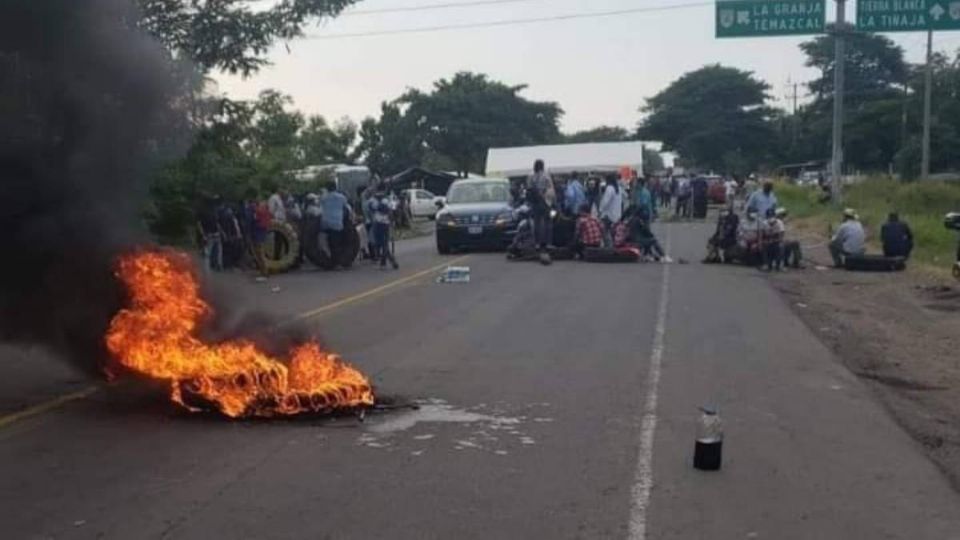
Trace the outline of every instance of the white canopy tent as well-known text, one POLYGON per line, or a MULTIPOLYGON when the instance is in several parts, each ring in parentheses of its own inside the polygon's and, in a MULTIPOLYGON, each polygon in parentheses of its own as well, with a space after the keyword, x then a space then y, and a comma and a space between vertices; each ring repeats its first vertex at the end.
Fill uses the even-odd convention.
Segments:
POLYGON ((572 144, 501 148, 492 148, 488 150, 486 172, 487 176, 516 177, 531 174, 534 161, 540 158, 544 161, 548 172, 556 174, 568 174, 575 171, 584 172, 616 172, 626 166, 638 171, 642 170, 643 156, 643 149, 646 143, 639 141, 623 142, 572 144))

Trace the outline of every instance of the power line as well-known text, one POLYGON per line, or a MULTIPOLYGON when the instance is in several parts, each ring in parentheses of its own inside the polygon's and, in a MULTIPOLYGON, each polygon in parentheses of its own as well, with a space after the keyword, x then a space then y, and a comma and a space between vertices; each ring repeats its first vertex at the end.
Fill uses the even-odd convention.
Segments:
POLYGON ((329 40, 381 36, 432 32, 493 27, 498 27, 591 18, 597 18, 640 13, 667 11, 715 5, 713 1, 701 1, 689 3, 665 6, 658 6, 589 13, 582 13, 523 19, 512 19, 474 23, 456 24, 414 28, 352 33, 343 33, 323 35, 316 34, 304 36, 304 39, 321 40, 329 40))
POLYGON ((454 2, 430 4, 418 6, 401 6, 397 7, 351 11, 345 11, 339 16, 354 16, 409 12, 413 12, 444 9, 450 9, 494 5, 527 2, 540 0, 476 0, 467 2, 454 2))

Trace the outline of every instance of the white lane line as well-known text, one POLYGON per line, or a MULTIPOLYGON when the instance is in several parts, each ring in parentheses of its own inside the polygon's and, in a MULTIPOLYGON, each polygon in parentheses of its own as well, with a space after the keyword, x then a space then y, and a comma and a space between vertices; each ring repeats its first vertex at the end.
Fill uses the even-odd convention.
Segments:
MULTIPOLYGON (((631 493, 628 540, 646 540, 647 522, 651 491, 653 484, 653 450, 657 418, 658 390, 661 373, 662 358, 665 345, 666 321, 668 308, 670 264, 665 264, 663 269, 657 317, 645 389, 645 398, 641 421, 638 457, 631 493)), ((666 252, 670 255, 670 229, 666 227, 666 252)))

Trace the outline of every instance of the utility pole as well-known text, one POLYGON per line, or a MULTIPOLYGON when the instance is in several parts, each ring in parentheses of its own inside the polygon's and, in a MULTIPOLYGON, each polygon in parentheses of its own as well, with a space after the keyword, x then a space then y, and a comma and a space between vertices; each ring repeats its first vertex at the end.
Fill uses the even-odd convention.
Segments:
POLYGON ((797 142, 798 124, 797 111, 798 89, 798 83, 795 82, 791 85, 793 86, 792 105, 792 146, 796 147, 797 142))
POLYGON ((837 9, 834 32, 835 42, 833 119, 831 175, 833 199, 838 202, 842 202, 842 180, 843 146, 842 142, 843 130, 843 107, 844 85, 845 51, 845 0, 836 0, 837 9))
POLYGON ((921 179, 925 180, 929 178, 930 170, 930 143, 931 121, 932 79, 932 40, 933 30, 929 29, 927 35, 924 97, 923 114, 922 152, 921 171, 921 179))

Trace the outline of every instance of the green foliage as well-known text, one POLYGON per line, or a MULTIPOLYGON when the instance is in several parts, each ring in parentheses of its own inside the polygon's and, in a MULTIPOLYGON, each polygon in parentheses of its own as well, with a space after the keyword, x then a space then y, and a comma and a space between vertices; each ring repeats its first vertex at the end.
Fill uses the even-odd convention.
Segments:
MULTIPOLYGON (((862 101, 889 95, 890 90, 903 85, 907 81, 908 67, 903 57, 903 49, 884 35, 851 31, 846 31, 845 36, 846 60, 844 73, 845 77, 845 90, 844 101, 854 107, 862 101)), ((832 101, 835 60, 834 52, 836 39, 833 34, 827 34, 802 43, 799 48, 807 55, 806 66, 820 70, 822 76, 808 84, 810 89, 816 96, 818 100, 832 101)))
MULTIPOLYGON (((906 63, 901 48, 882 35, 851 32, 847 44, 844 138, 845 165, 848 170, 886 173, 891 167, 906 180, 916 178, 920 171, 920 135, 922 127, 923 67, 906 63)), ((801 48, 807 55, 807 65, 821 70, 821 76, 808 84, 815 98, 787 122, 797 126, 798 141, 786 148, 785 155, 793 162, 828 158, 830 154, 832 121, 833 63, 834 37, 828 34, 801 44, 801 48)), ((960 143, 960 71, 957 59, 950 61, 945 55, 935 54, 933 62, 933 119, 931 133, 931 170, 935 172, 960 168, 960 155, 954 150, 960 143)))
POLYGON ((393 102, 383 104, 380 120, 366 119, 361 125, 359 150, 372 170, 383 175, 393 174, 405 168, 422 164, 426 161, 449 163, 459 173, 482 172, 487 150, 492 147, 540 144, 559 141, 558 121, 563 112, 556 103, 529 101, 519 94, 526 86, 511 86, 489 79, 486 75, 461 72, 451 78, 436 81, 430 93, 412 89, 393 102))
POLYGON ((791 218, 805 218, 813 216, 825 211, 826 206, 818 201, 819 190, 809 187, 799 186, 787 183, 778 183, 775 188, 775 192, 780 206, 788 209, 791 218))
POLYGON ((421 165, 427 151, 422 135, 413 117, 404 114, 396 102, 382 103, 380 119, 367 118, 363 120, 359 131, 360 141, 354 153, 355 157, 362 157, 365 163, 374 173, 385 176, 400 172, 408 168, 421 165))
POLYGON ((358 0, 278 0, 265 7, 262 0, 138 0, 142 14, 139 25, 154 35, 175 55, 193 60, 204 71, 216 69, 248 76, 268 63, 264 56, 276 41, 288 40, 301 36, 303 26, 315 19, 335 16, 358 0))
POLYGON ((617 126, 600 126, 592 129, 579 131, 562 137, 562 142, 570 144, 585 143, 620 142, 632 140, 633 136, 627 129, 617 126))
MULTIPOLYGON (((960 210, 960 184, 954 183, 926 181, 911 183, 902 183, 887 177, 877 177, 847 187, 844 193, 844 206, 852 207, 858 212, 872 242, 878 247, 880 228, 890 212, 897 211, 901 219, 909 224, 915 235, 915 258, 920 262, 948 268, 956 251, 957 233, 943 227, 943 217, 947 212, 960 210)), ((786 207, 794 218, 812 218, 825 228, 828 223, 837 224, 841 208, 816 202, 817 193, 815 189, 786 185, 777 185, 776 192, 781 204, 786 207)))
MULTIPOLYGON (((239 201, 250 189, 263 196, 268 185, 295 186, 288 172, 310 165, 317 165, 345 160, 355 137, 355 127, 346 120, 330 127, 324 118, 316 115, 305 119, 301 113, 289 110, 292 102, 289 97, 272 90, 261 92, 258 101, 245 102, 218 100, 203 126, 199 129, 194 142, 183 158, 168 164, 158 172, 151 189, 151 203, 147 210, 147 220, 154 234, 166 241, 179 242, 190 232, 196 203, 203 196, 219 195, 228 200, 239 201)), ((298 191, 316 186, 308 183, 295 185, 298 191)))
POLYGON ((766 105, 768 85, 758 80, 749 72, 718 65, 710 65, 688 73, 648 100, 642 111, 646 115, 639 128, 640 139, 659 140, 699 166, 717 171, 725 171, 732 163, 739 169, 751 169, 764 162, 775 148, 777 136, 770 120, 774 113, 766 105))

